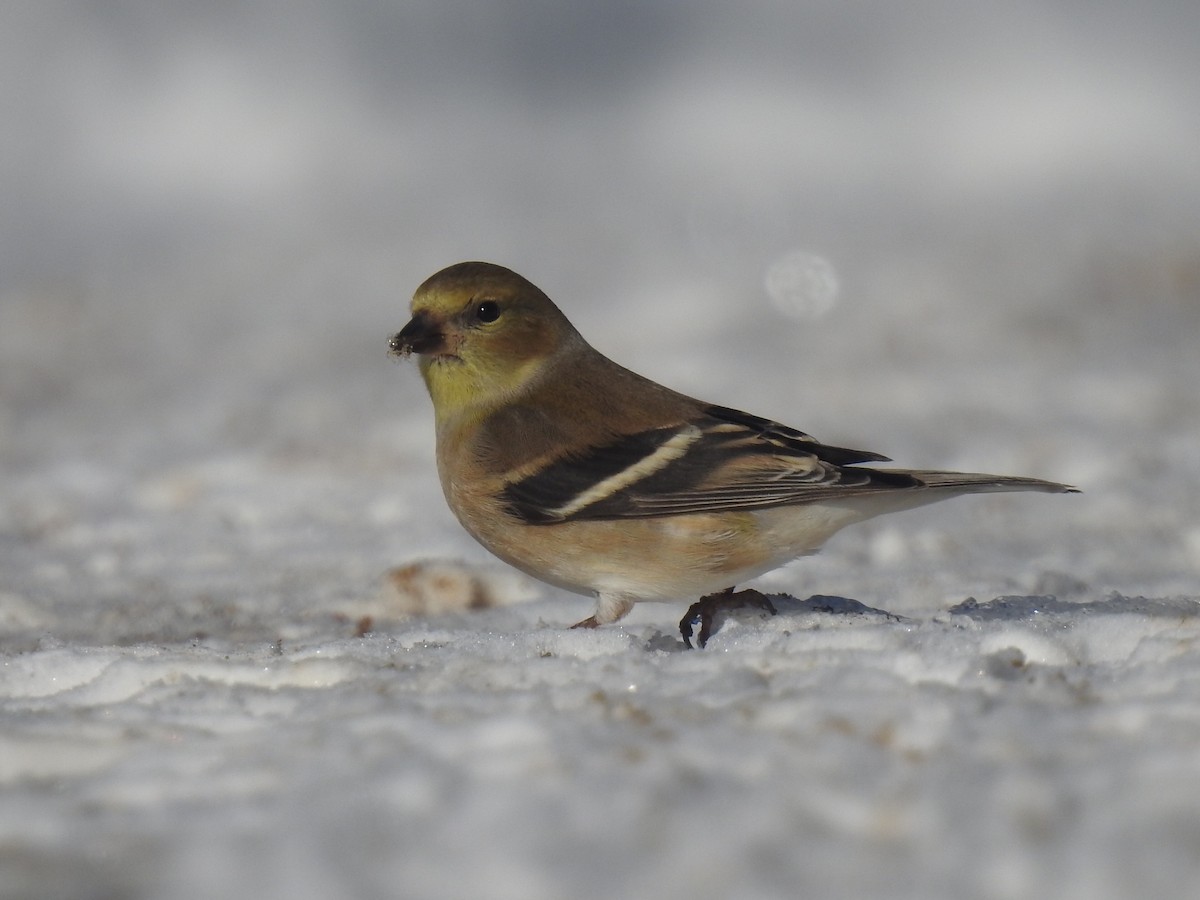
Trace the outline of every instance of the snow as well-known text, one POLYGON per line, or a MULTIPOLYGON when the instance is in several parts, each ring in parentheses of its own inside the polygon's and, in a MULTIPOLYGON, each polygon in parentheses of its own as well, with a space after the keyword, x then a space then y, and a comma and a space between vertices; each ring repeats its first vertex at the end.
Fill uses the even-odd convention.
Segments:
POLYGON ((7 9, 0 35, 0 180, 0 898, 637 897, 1188 898, 1200 895, 1200 208, 1197 13, 1190 4, 956 3, 856 6, 749 4, 375 4, 353 1, 190 9, 137 0, 112 8, 64 0, 7 9), (779 612, 731 611, 702 651, 684 651, 677 628, 683 605, 643 604, 618 626, 572 631, 592 602, 535 583, 491 559, 454 523, 436 485, 431 414, 415 368, 386 357, 413 287, 438 268, 467 257, 508 264, 544 287, 595 345, 632 368, 706 399, 780 419, 832 443, 885 452, 903 465, 1031 475, 1080 485, 1084 494, 978 496, 869 522, 838 535, 822 553, 757 580, 779 612))

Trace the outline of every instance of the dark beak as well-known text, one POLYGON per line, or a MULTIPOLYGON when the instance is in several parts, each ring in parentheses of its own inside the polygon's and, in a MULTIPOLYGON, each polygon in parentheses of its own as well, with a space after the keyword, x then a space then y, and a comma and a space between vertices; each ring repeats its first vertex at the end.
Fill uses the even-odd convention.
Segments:
POLYGON ((444 346, 444 336, 437 322, 426 312, 422 311, 415 314, 409 323, 397 334, 389 340, 389 349, 392 354, 406 357, 413 353, 422 354, 440 351, 444 346))

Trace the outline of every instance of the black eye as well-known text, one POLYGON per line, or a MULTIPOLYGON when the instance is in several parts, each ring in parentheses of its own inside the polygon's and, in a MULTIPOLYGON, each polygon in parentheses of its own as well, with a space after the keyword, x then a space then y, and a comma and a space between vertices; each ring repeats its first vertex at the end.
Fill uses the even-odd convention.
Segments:
POLYGON ((499 318, 501 311, 499 304, 491 300, 479 301, 475 308, 475 315, 478 321, 485 324, 494 322, 499 318))

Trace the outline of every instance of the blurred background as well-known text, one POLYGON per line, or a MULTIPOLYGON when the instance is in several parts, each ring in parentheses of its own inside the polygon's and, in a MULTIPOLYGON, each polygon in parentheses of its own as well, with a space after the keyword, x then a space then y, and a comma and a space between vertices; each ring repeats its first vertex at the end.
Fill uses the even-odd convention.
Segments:
POLYGON ((796 893, 965 898, 1197 896, 1194 599, 1200 588, 1200 5, 1193 0, 909 0, 696 0, 491 0, 8 0, 0 19, 0 897, 285 897, 376 896, 792 896, 796 893), (769 590, 838 595, 911 618, 900 624, 807 618, 733 630, 733 653, 676 654, 678 608, 644 604, 619 626, 585 635, 560 628, 589 614, 590 602, 504 574, 451 518, 434 475, 432 414, 415 367, 386 355, 416 285, 442 267, 470 257, 505 264, 542 286, 600 351, 679 390, 795 425, 830 443, 884 452, 904 465, 1031 475, 1079 484, 1081 496, 981 496, 868 522, 835 538, 821 555, 762 579, 769 590), (404 624, 393 601, 421 579, 541 603, 404 624))
MULTIPOLYGON (((1085 496, 988 507, 997 544, 1103 591, 1193 592, 1200 565, 1197 472, 1200 294, 1200 7, 1190 0, 1005 2, 634 2, 305 0, 191 4, 144 0, 6 3, 0 33, 0 461, 5 469, 0 535, 10 594, 41 598, 9 622, 36 624, 45 609, 123 608, 114 635, 129 640, 240 596, 263 608, 315 590, 356 596, 388 565, 426 554, 479 555, 443 509, 433 476, 431 416, 415 368, 390 363, 385 341, 405 323, 412 289, 440 267, 471 257, 509 265, 543 287, 602 352, 679 389, 793 424, 829 442, 883 451, 905 464, 1030 474, 1082 484, 1085 496)), ((942 534, 978 522, 965 505, 933 525, 942 534)), ((960 563, 992 585, 985 546, 960 563)))

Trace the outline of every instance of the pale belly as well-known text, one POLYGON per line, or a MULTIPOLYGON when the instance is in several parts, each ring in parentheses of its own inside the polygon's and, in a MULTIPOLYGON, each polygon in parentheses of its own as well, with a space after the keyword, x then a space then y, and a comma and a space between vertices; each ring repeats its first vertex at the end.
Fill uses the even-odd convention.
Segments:
POLYGON ((485 516, 462 522, 480 543, 506 562, 539 579, 580 594, 619 596, 633 600, 662 600, 694 598, 726 589, 816 551, 836 531, 865 517, 860 509, 838 504, 779 508, 718 515, 702 514, 657 518, 570 522, 546 526, 519 526, 517 541, 492 527, 499 519, 485 516))

